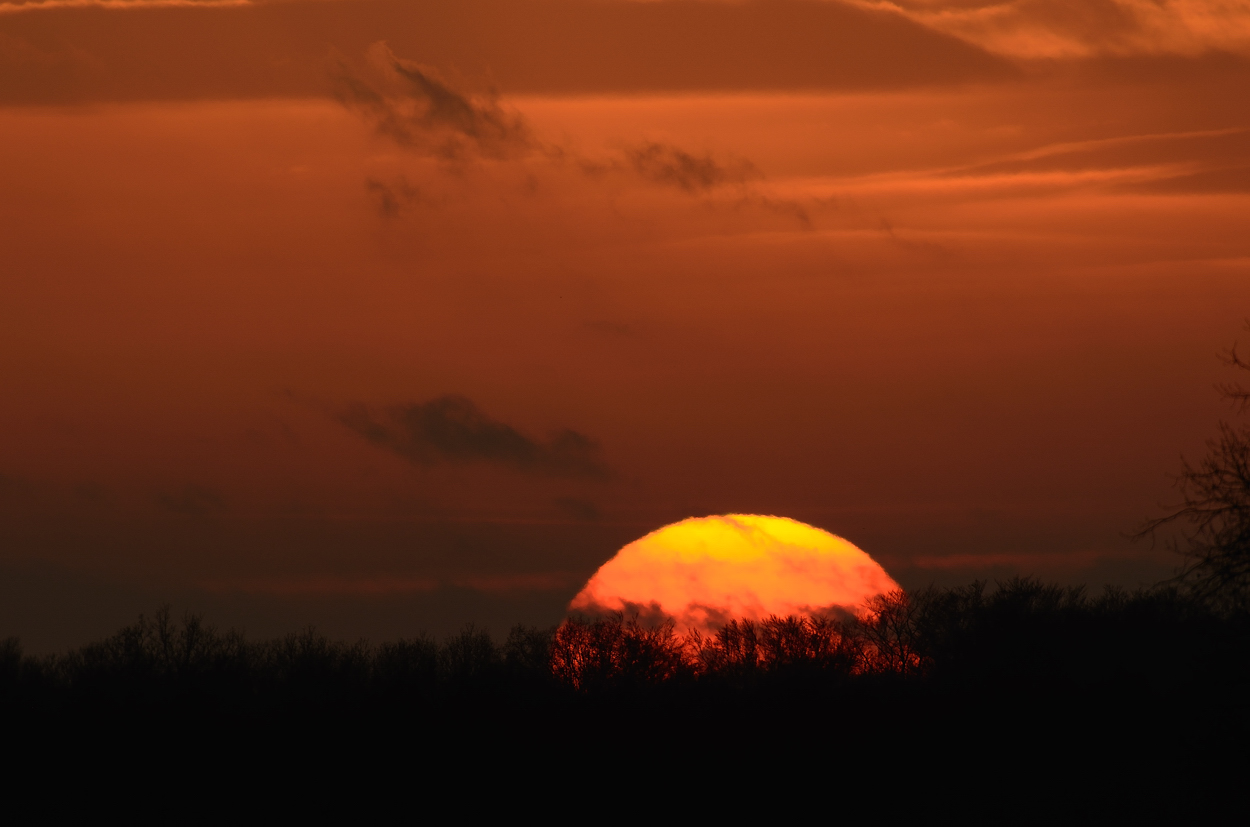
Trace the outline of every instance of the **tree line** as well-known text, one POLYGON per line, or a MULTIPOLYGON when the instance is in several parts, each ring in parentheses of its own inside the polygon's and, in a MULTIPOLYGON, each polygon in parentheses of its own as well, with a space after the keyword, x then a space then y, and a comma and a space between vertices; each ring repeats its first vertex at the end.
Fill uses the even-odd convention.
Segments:
POLYGON ((226 704, 262 703, 267 699, 313 703, 355 698, 375 701, 474 697, 553 698, 640 695, 719 688, 750 693, 802 682, 829 687, 884 680, 918 685, 1071 690, 1176 681, 1240 682, 1250 650, 1250 613, 1173 585, 1131 592, 1109 588, 1099 595, 1021 577, 992 587, 982 581, 964 587, 881 594, 860 614, 733 619, 712 634, 677 634, 671 621, 652 627, 620 614, 596 618, 572 617, 554 629, 516 626, 501 640, 472 625, 440 641, 426 635, 379 644, 339 642, 311 629, 273 640, 253 641, 236 631, 219 631, 196 614, 176 620, 167 607, 99 641, 57 656, 24 656, 16 638, 0 643, 0 699, 69 703, 86 699, 155 703, 194 695, 226 704))
POLYGON ((693 788, 722 790, 714 800, 728 806, 746 790, 798 788, 815 791, 893 780, 902 792, 964 790, 960 808, 988 784, 1028 802, 1063 791, 1064 778, 1084 778, 1108 791, 1109 770, 1150 781, 1184 812, 1216 774, 1236 767, 1220 756, 1242 755, 1250 727, 1250 614, 1176 587, 1098 593, 1022 580, 884 595, 860 616, 783 617, 731 621, 712 634, 677 634, 671 624, 648 626, 632 616, 574 617, 551 629, 517 626, 500 638, 472 626, 441 640, 423 636, 379 644, 337 641, 311 629, 266 641, 216 629, 194 614, 176 620, 166 608, 92 644, 55 656, 25 656, 15 639, 0 644, 0 718, 7 754, 29 768, 77 766, 85 777, 107 771, 147 779, 175 777, 193 789, 213 772, 266 785, 293 773, 317 779, 330 770, 439 795, 443 781, 473 779, 485 796, 493 784, 521 783, 526 796, 554 789, 610 789, 616 779, 677 776, 693 788))

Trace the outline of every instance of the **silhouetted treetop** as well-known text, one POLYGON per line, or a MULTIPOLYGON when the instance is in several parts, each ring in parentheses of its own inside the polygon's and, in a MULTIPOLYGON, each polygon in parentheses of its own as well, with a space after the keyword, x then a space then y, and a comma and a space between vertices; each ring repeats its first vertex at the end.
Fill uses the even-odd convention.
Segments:
MULTIPOLYGON (((1174 484, 1181 496, 1181 504, 1166 515, 1147 522, 1136 536, 1155 536, 1160 529, 1169 524, 1180 524, 1182 528, 1184 561, 1176 579, 1203 597, 1242 606, 1250 599, 1250 425, 1220 421, 1218 436, 1207 441, 1207 454, 1195 464, 1184 459, 1174 484)), ((1238 413, 1245 413, 1250 403, 1250 390, 1235 382, 1216 386, 1222 396, 1232 404, 1238 413)), ((1250 363, 1240 356, 1235 343, 1221 358, 1234 369, 1250 371, 1250 363)))

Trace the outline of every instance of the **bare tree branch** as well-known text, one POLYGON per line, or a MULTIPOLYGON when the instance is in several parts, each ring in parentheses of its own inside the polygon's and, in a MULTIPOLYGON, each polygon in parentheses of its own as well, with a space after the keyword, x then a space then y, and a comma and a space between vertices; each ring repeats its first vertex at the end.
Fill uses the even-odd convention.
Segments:
MULTIPOLYGON (((1186 545, 1180 550, 1184 559, 1175 581, 1187 585, 1202 597, 1237 604, 1250 603, 1250 427, 1220 422, 1218 437, 1207 441, 1207 454, 1195 465, 1184 459, 1174 484, 1181 496, 1181 505, 1165 515, 1146 522, 1134 537, 1156 536, 1159 530, 1170 524, 1182 525, 1181 535, 1186 545)), ((1250 391, 1238 383, 1216 386, 1223 397, 1230 400, 1238 412, 1245 412, 1250 405, 1250 391)), ((1235 344, 1220 357, 1224 362, 1237 369, 1250 371, 1250 362, 1240 356, 1235 344)))

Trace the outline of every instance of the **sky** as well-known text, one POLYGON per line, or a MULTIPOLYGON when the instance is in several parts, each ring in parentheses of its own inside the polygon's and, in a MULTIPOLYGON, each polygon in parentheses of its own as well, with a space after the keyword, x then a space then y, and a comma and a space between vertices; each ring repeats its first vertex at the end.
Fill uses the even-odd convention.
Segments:
POLYGON ((1060 583, 1136 587, 1170 575, 1177 560, 1164 546, 1127 537, 1177 499, 1169 478, 1233 415, 1213 387, 1234 378, 1218 355, 1250 331, 1250 3, 1231 0, 725 0, 53 0, 0 3, 0 636, 19 635, 30 652, 56 651, 106 634, 165 603, 264 638, 313 625, 337 637, 374 639, 559 622, 570 599, 618 548, 672 521, 714 514, 771 514, 800 520, 851 540, 907 589, 1031 575, 1060 583))

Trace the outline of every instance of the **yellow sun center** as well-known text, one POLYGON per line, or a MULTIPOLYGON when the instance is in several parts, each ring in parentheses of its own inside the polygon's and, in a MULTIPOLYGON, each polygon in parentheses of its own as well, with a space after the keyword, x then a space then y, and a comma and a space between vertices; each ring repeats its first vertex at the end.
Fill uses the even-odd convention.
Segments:
POLYGON ((813 614, 839 607, 853 610, 873 596, 900 588, 879 564, 850 542, 812 526, 788 518, 754 515, 724 515, 688 519, 665 527, 627 545, 599 569, 569 606, 571 611, 587 612, 611 611, 661 613, 675 620, 679 631, 710 631, 731 618, 759 619, 770 615, 813 614))

